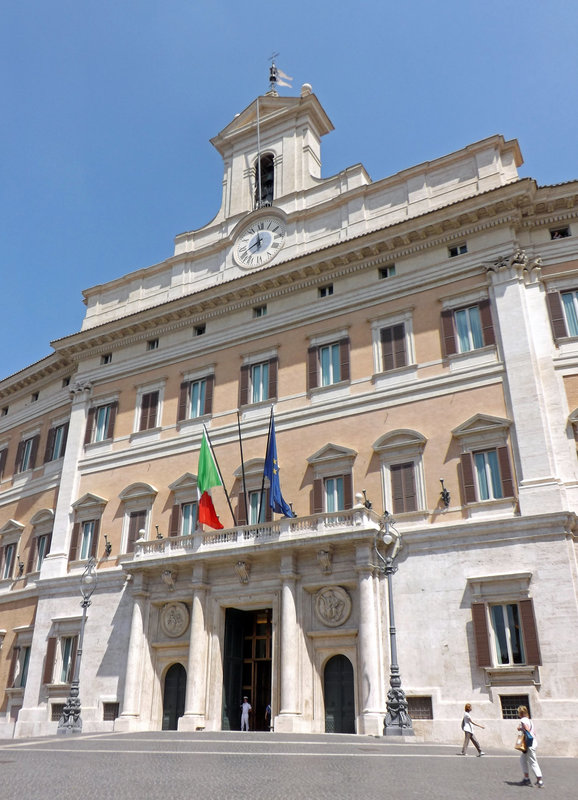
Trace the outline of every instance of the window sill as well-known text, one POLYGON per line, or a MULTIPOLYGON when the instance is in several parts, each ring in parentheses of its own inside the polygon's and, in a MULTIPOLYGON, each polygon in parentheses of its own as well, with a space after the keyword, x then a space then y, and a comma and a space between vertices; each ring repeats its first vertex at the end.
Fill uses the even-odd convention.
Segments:
POLYGON ((210 421, 212 415, 206 414, 198 417, 189 418, 182 420, 178 421, 177 425, 177 429, 179 432, 191 430, 197 430, 210 421))
POLYGON ((310 390, 310 398, 313 403, 332 401, 350 396, 349 395, 350 381, 342 381, 328 386, 318 387, 310 390))
POLYGON ((271 406, 275 404, 277 397, 273 398, 269 398, 261 402, 257 403, 248 404, 241 407, 241 413, 244 420, 249 419, 257 419, 264 418, 270 414, 271 406))
POLYGON ((44 475, 50 475, 55 474, 61 471, 63 464, 63 457, 49 461, 44 464, 44 475))
POLYGON ((498 356, 495 344, 462 353, 451 354, 447 357, 451 372, 460 371, 476 368, 482 365, 496 363, 498 362, 498 356))
POLYGON ((91 442, 85 445, 85 453, 88 454, 98 451, 105 452, 110 452, 112 449, 112 445, 113 439, 109 438, 98 442, 91 442))
POLYGON ((486 686, 501 686, 528 685, 541 686, 538 666, 513 665, 498 667, 483 667, 486 678, 486 686))
POLYGON ((131 444, 137 442, 137 443, 151 441, 158 441, 163 427, 155 427, 150 429, 139 431, 134 432, 130 435, 129 440, 131 444))
POLYGON ((469 519, 485 519, 502 517, 507 516, 515 516, 517 509, 517 502, 516 498, 503 498, 505 499, 483 501, 467 504, 466 508, 469 519))
POLYGON ((372 381, 376 388, 387 388, 416 380, 418 368, 416 364, 398 368, 374 374, 372 377, 372 381))

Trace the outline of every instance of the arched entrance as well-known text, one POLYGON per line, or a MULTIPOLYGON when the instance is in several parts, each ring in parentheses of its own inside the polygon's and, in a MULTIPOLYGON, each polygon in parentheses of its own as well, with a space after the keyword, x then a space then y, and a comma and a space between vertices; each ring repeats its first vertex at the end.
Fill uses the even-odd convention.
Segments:
POLYGON ((333 657, 326 663, 324 674, 325 731, 329 733, 355 733, 354 673, 352 665, 348 658, 341 654, 333 657))
POLYGON ((178 719, 184 715, 186 687, 186 669, 180 664, 176 663, 169 668, 165 676, 163 698, 163 711, 162 730, 178 730, 178 719))

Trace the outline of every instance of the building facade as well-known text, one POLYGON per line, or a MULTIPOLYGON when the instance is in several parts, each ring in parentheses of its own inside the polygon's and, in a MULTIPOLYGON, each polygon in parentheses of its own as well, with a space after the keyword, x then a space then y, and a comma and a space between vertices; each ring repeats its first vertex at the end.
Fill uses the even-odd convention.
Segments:
POLYGON ((576 536, 578 465, 574 432, 578 415, 578 182, 545 187, 517 176, 522 160, 517 142, 494 136, 374 183, 360 164, 327 179, 321 176, 321 138, 332 130, 331 120, 307 84, 299 97, 260 96, 212 140, 224 161, 222 204, 209 225, 176 236, 174 254, 161 263, 85 291, 86 315, 81 331, 52 343, 53 354, 0 382, 0 737, 54 735, 69 692, 81 623, 79 579, 90 558, 96 559, 98 582, 87 617, 79 679, 84 731, 239 730, 242 696, 251 699, 254 730, 267 729, 266 705, 270 704, 275 731, 383 733, 390 665, 387 588, 376 546, 385 554, 383 513, 393 514, 402 543, 393 580, 399 664, 415 732, 431 741, 456 741, 464 703, 470 700, 486 726, 485 745, 512 745, 516 705, 527 704, 539 727, 542 752, 572 752, 578 731, 578 626, 576 536), (211 492, 223 529, 198 524, 198 455, 206 429, 225 484, 211 492), (271 408, 275 419, 280 486, 296 517, 273 514, 263 471, 271 408))

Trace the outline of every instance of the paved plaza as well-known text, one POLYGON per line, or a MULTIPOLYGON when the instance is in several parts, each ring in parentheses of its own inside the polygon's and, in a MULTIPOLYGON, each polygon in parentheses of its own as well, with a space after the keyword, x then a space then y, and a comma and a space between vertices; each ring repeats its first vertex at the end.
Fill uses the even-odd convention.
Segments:
POLYGON ((521 774, 516 751, 489 751, 485 757, 458 757, 461 742, 444 745, 340 735, 296 735, 269 733, 196 733, 160 732, 133 734, 106 734, 0 741, 1 799, 6 800, 46 800, 47 796, 63 800, 144 800, 166 798, 177 800, 335 800, 391 798, 429 800, 456 798, 465 800, 516 800, 536 791, 557 800, 575 800, 578 790, 578 759, 546 757, 540 759, 546 785, 542 791, 517 785, 521 774))

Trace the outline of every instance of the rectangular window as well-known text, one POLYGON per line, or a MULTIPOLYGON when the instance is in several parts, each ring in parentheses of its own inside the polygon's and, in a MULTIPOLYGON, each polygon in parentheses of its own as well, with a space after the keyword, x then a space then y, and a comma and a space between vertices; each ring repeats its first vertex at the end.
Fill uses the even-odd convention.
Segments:
POLYGON ((189 536, 193 534, 197 527, 197 502, 192 503, 183 503, 181 506, 181 528, 180 535, 185 536, 189 536))
POLYGON ((324 479, 325 503, 325 510, 328 512, 332 512, 342 510, 345 508, 344 499, 344 481, 342 476, 332 477, 324 479))
POLYGON ((265 522, 266 518, 266 508, 267 502, 266 491, 261 495, 261 491, 253 491, 249 493, 249 515, 248 524, 253 525, 265 522))
POLYGON ((111 405, 103 406, 96 409, 96 421, 94 439, 95 442, 100 442, 108 438, 108 432, 111 410, 111 405))
POLYGON ((82 522, 82 527, 80 547, 80 560, 87 560, 91 555, 93 547, 96 524, 96 520, 82 522))
POLYGON ((19 443, 17 451, 15 467, 15 473, 20 473, 25 471, 34 469, 35 465, 39 440, 40 438, 38 434, 29 438, 23 440, 19 443))
POLYGON ((484 347, 480 315, 478 306, 475 305, 470 307, 454 311, 454 317, 458 342, 459 353, 466 352, 484 347))
POLYGON ((561 295, 563 307, 567 328, 567 334, 570 336, 578 336, 578 291, 571 291, 569 292, 563 292, 561 295))
POLYGON ((103 705, 103 721, 113 721, 117 719, 119 715, 119 703, 108 703, 104 702, 103 705))
POLYGON ((50 542, 51 534, 46 534, 36 537, 37 547, 36 571, 40 571, 44 558, 48 555, 50 546, 50 542))
POLYGON ((156 339, 148 340, 147 343, 147 351, 152 351, 158 349, 159 345, 159 340, 158 338, 156 339))
POLYGON ((4 474, 7 458, 8 450, 9 449, 5 448, 0 451, 0 481, 4 474))
POLYGON ((140 417, 139 427, 139 431, 142 431, 154 429, 157 425, 157 421, 159 401, 159 390, 142 394, 141 400, 140 417))
POLYGON ((336 342, 311 346, 308 350, 307 375, 307 387, 308 391, 316 388, 329 386, 350 379, 350 365, 349 361, 350 341, 347 337, 336 342))
POLYGON ((380 334, 382 358, 382 370, 387 371, 401 367, 406 366, 407 362, 406 344, 405 323, 400 323, 395 325, 386 327, 381 329, 380 334))
POLYGON ((112 361, 112 353, 108 353, 101 356, 101 360, 100 361, 101 365, 107 365, 111 363, 112 361))
POLYGON ((531 717, 529 698, 529 695, 500 695, 500 699, 502 714, 502 719, 517 720, 518 716, 517 710, 520 705, 522 705, 529 709, 530 717, 531 717))
POLYGON ((45 463, 57 460, 64 456, 68 432, 69 423, 67 422, 51 428, 48 433, 44 461, 45 463))
POLYGON ((8 579, 12 577, 14 562, 16 551, 16 545, 12 543, 7 545, 3 549, 2 579, 8 579))
POLYGON ((63 703, 51 703, 51 722, 59 722, 64 712, 65 704, 63 703))
POLYGON ((181 384, 178 411, 178 421, 181 422, 188 419, 193 419, 212 414, 212 405, 214 381, 214 375, 207 375, 209 376, 190 381, 185 381, 181 384))
POLYGON ((251 365, 251 403, 257 403, 268 399, 269 381, 269 362, 264 362, 260 364, 251 365))
POLYGON ((26 686, 30 658, 31 646, 22 646, 18 648, 18 653, 15 676, 13 683, 13 686, 22 688, 26 686))
POLYGON ((206 332, 206 325, 204 324, 199 324, 194 327, 194 336, 200 336, 205 334, 206 332))
POLYGON ((491 345, 495 345, 495 336, 489 300, 485 299, 475 304, 455 309, 449 308, 443 310, 441 319, 442 323, 442 333, 444 354, 448 356, 457 353, 465 353, 491 345))
POLYGON ((337 383, 341 380, 340 359, 340 347, 338 343, 327 345, 319 347, 319 353, 321 376, 321 386, 327 386, 337 383))
POLYGON ((395 275, 395 264, 391 264, 384 267, 380 267, 378 271, 378 279, 382 280, 395 275))
POLYGON ((60 641, 61 651, 61 658, 60 683, 70 683, 73 678, 73 670, 76 653, 76 644, 77 638, 73 636, 62 637, 60 641))
POLYGON ((260 318, 266 315, 267 313, 267 308, 266 304, 261 306, 255 307, 253 309, 253 318, 260 318))
POLYGON ((134 552, 134 545, 137 539, 146 534, 147 511, 138 511, 130 512, 129 517, 128 532, 126 548, 126 553, 130 553, 134 552), (144 533, 140 534, 142 530, 144 533))
POLYGON ((113 438, 115 422, 118 404, 114 402, 104 404, 90 408, 88 413, 87 424, 84 441, 85 445, 94 442, 101 442, 113 438))
POLYGON ((525 663, 523 647, 521 624, 518 604, 513 603, 494 605, 490 606, 491 619, 496 657, 496 663, 500 665, 512 665, 525 663))
POLYGON ((477 494, 479 501, 485 500, 502 499, 503 495, 502 485, 497 451, 495 449, 487 451, 473 453, 476 476, 477 494))
POLYGON ((419 719, 433 719, 432 696, 408 696, 406 697, 408 704, 408 712, 412 720, 419 719))
POLYGON ((395 464, 390 467, 393 513, 396 514, 413 511, 417 510, 417 498, 415 476, 415 466, 413 461, 400 464, 395 464))
POLYGON ((468 252, 466 243, 462 243, 448 248, 448 254, 450 258, 455 257, 468 252))
POLYGON ((206 387, 207 382, 205 378, 191 383, 190 388, 190 418, 195 418, 203 416, 205 407, 206 387))
POLYGON ((569 237, 571 235, 569 226, 559 228, 550 230, 550 235, 552 240, 556 240, 569 237))
POLYGON ((333 295, 334 289, 333 284, 329 284, 318 288, 318 297, 323 298, 333 295))

